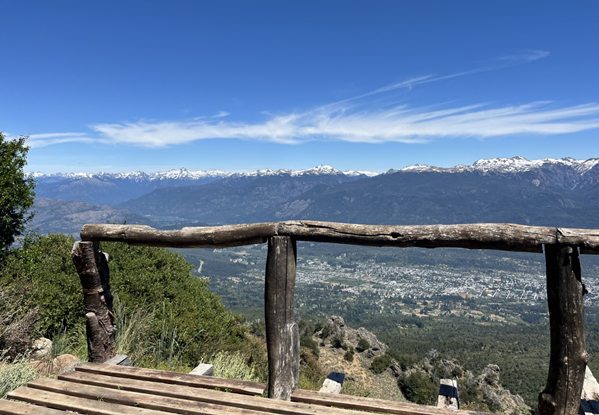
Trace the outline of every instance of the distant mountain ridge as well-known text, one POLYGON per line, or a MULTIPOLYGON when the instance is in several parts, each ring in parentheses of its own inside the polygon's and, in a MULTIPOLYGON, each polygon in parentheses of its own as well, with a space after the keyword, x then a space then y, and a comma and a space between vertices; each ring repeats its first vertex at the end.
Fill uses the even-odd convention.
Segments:
POLYGON ((331 176, 345 178, 372 177, 378 173, 363 171, 342 171, 326 165, 321 165, 313 168, 298 170, 284 169, 276 170, 266 169, 249 172, 227 172, 219 170, 190 170, 183 168, 153 173, 137 172, 105 173, 86 173, 82 172, 45 174, 40 172, 30 173, 36 183, 36 196, 45 198, 84 202, 102 205, 115 205, 151 192, 160 188, 200 185, 223 179, 235 178, 270 177, 276 176, 287 177, 327 177, 331 176))
POLYGON ((309 219, 361 223, 411 224, 428 223, 509 222, 553 226, 599 227, 599 159, 577 160, 570 158, 535 160, 513 157, 480 160, 470 165, 460 165, 451 168, 416 165, 380 174, 357 171, 341 171, 329 166, 320 166, 304 170, 260 170, 248 173, 226 173, 219 171, 194 171, 180 169, 159 173, 73 174, 35 175, 38 198, 85 202, 92 205, 109 205, 119 210, 119 214, 159 226, 183 223, 200 223, 217 224, 296 219, 309 219))
POLYGON ((516 156, 509 158, 503 158, 481 159, 470 165, 460 165, 446 168, 419 164, 408 166, 398 170, 391 170, 386 173, 407 172, 432 172, 455 173, 471 172, 518 173, 546 167, 558 167, 571 168, 582 175, 596 167, 599 163, 599 158, 593 158, 584 160, 580 160, 568 157, 559 159, 555 159, 549 158, 537 160, 529 160, 520 156, 516 156))
POLYGON ((173 180, 182 179, 186 180, 203 179, 207 177, 248 177, 282 175, 298 176, 309 175, 330 175, 365 176, 372 177, 379 173, 369 171, 351 170, 342 171, 328 165, 319 165, 312 168, 295 170, 291 169, 260 169, 255 171, 241 172, 229 172, 222 170, 190 170, 186 168, 172 169, 165 171, 147 173, 140 171, 109 173, 105 172, 91 173, 84 172, 50 173, 34 172, 30 175, 35 179, 48 179, 52 178, 57 179, 84 179, 99 178, 114 179, 145 180, 155 181, 156 180, 173 180))

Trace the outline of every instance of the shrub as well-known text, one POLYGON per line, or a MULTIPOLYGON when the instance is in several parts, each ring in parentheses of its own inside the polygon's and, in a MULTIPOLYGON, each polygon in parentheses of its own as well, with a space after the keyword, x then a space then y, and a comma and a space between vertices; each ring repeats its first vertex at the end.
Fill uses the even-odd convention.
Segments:
POLYGON ((320 354, 320 350, 318 344, 312 337, 313 336, 306 335, 302 335, 300 338, 300 346, 304 347, 312 351, 312 352, 315 356, 319 356, 320 354))
POLYGON ((301 362, 300 367, 299 387, 303 389, 315 390, 319 390, 325 377, 323 369, 319 364, 317 357, 312 353, 306 353, 306 349, 302 349, 300 353, 301 362))
POLYGON ((362 338, 360 338, 357 344, 356 349, 358 352, 362 352, 370 348, 370 344, 369 343, 366 339, 362 338))
POLYGON ((7 290, 18 298, 24 298, 19 306, 23 309, 30 310, 37 308, 39 317, 35 325, 34 335, 52 338, 84 323, 83 302, 81 288, 78 277, 74 270, 70 254, 74 240, 70 237, 63 235, 50 235, 45 237, 33 236, 25 239, 21 248, 12 250, 7 257, 1 270, 0 290, 7 290))
POLYGON ((103 249, 111 255, 110 266, 113 290, 119 297, 126 309, 131 310, 141 309, 154 311, 155 318, 149 333, 157 340, 164 335, 164 322, 169 322, 168 326, 171 331, 171 337, 176 335, 177 346, 182 352, 182 361, 195 366, 201 356, 223 350, 238 350, 243 346, 246 330, 238 321, 232 313, 228 311, 217 296, 209 291, 207 281, 191 276, 191 266, 182 256, 162 248, 137 247, 114 243, 105 245, 103 249))
POLYGON ((328 324, 326 325, 324 325, 320 332, 320 336, 322 339, 326 339, 328 337, 332 334, 332 326, 328 324))
MULTIPOLYGON (((227 310, 217 296, 210 292, 206 281, 195 277, 191 273, 191 267, 182 256, 162 248, 136 247, 114 243, 105 243, 102 249, 109 253, 112 291, 118 296, 121 308, 116 317, 127 319, 129 326, 122 325, 120 336, 127 335, 119 341, 123 343, 122 349, 138 355, 143 351, 153 355, 142 361, 149 363, 167 360, 176 365, 195 366, 204 355, 211 355, 222 350, 240 350, 248 343, 244 341, 247 332, 232 313, 227 310), (130 333, 133 329, 139 333, 130 333)), ((10 252, 0 270, 0 292, 7 290, 23 300, 19 307, 25 311, 37 308, 39 316, 35 325, 35 334, 50 338, 79 330, 84 324, 83 302, 80 283, 71 260, 70 252, 74 241, 71 237, 60 235, 27 237, 21 248, 10 252)), ((0 312, 5 306, 0 303, 0 312)))
POLYGON ((347 346, 345 344, 343 335, 339 334, 336 334, 331 340, 331 346, 335 348, 341 348, 346 349, 347 346))
POLYGON ((346 361, 353 362, 354 356, 354 348, 350 346, 349 346, 345 354, 344 353, 344 358, 346 361))
POLYGON ((390 366, 391 362, 392 359, 390 355, 386 354, 380 356, 378 356, 373 359, 370 369, 376 374, 378 374, 382 373, 390 366))
POLYGON ((405 376, 403 376, 398 379, 398 385, 403 394, 409 401, 424 405, 430 405, 434 404, 438 394, 437 386, 427 374, 421 371, 414 371, 405 376))

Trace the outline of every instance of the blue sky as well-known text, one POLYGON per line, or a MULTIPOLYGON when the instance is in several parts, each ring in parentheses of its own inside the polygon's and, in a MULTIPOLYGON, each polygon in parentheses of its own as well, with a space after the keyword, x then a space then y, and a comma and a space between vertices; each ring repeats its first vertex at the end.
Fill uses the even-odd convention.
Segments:
POLYGON ((584 1, 230 1, 121 1, 109 2, 0 0, 2 23, 0 34, 0 130, 11 136, 30 135, 29 171, 154 171, 180 167, 195 169, 249 170, 261 168, 302 168, 326 163, 342 169, 384 170, 419 163, 447 166, 483 158, 521 155, 530 158, 561 157, 590 158, 599 156, 599 1, 584 1))

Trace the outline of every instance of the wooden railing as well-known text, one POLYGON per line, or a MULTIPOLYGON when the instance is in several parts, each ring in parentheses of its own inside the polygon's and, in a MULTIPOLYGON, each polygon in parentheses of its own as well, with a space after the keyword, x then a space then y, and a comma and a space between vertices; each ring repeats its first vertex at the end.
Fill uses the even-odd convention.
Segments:
POLYGON ((547 291, 550 325, 550 354, 549 371, 545 389, 539 394, 539 414, 544 415, 563 414, 572 415, 577 414, 588 356, 586 351, 583 321, 583 297, 585 290, 581 280, 579 253, 599 255, 599 230, 528 226, 512 224, 479 224, 400 226, 365 225, 311 221, 289 221, 281 222, 186 228, 179 230, 159 230, 143 225, 85 225, 80 233, 82 241, 74 244, 73 259, 83 287, 85 306, 89 361, 102 363, 113 356, 115 331, 107 255, 100 251, 99 241, 117 241, 131 244, 170 247, 201 247, 220 248, 268 242, 265 282, 265 320, 269 370, 268 397, 289 400, 292 392, 298 385, 299 361, 299 338, 297 324, 294 319, 293 301, 296 272, 296 241, 308 241, 377 246, 488 249, 544 253, 546 261, 547 291))

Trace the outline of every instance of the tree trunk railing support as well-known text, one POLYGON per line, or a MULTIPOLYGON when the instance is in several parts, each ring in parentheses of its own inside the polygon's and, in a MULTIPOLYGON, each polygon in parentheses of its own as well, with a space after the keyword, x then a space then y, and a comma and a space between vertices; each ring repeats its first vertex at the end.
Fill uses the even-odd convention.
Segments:
POLYGON ((296 274, 296 242, 290 236, 273 236, 268 239, 268 251, 266 265, 265 298, 265 318, 268 359, 268 398, 291 400, 291 394, 298 384, 299 378, 299 335, 298 326, 294 319, 293 303, 296 274))
POLYGON ((99 250, 99 244, 92 242, 76 242, 73 247, 72 254, 73 262, 80 279, 83 290, 84 306, 86 321, 86 332, 88 351, 88 362, 102 363, 115 356, 115 337, 116 333, 115 320, 112 308, 113 299, 110 291, 108 261, 107 255, 99 250))
POLYGON ((577 246, 554 244, 547 244, 545 250, 547 285, 547 294, 550 324, 550 361, 547 381, 545 389, 539 395, 539 415, 573 415, 578 414, 588 356, 586 349, 584 327, 584 310, 583 297, 585 290, 581 280, 581 269, 577 246))

